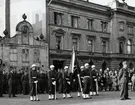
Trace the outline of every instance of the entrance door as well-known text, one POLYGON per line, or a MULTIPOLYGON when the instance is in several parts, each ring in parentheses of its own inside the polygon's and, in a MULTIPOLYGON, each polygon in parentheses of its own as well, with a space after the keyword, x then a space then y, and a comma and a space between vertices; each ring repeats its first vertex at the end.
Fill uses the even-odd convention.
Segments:
POLYGON ((64 61, 58 60, 53 60, 53 65, 55 66, 55 70, 62 69, 64 65, 64 61))
POLYGON ((104 71, 106 69, 107 65, 105 61, 104 61, 102 65, 102 70, 104 71))
POLYGON ((91 59, 89 63, 90 67, 95 64, 92 62, 92 61, 91 59))
POLYGON ((123 66, 122 62, 121 61, 119 64, 119 71, 123 66))

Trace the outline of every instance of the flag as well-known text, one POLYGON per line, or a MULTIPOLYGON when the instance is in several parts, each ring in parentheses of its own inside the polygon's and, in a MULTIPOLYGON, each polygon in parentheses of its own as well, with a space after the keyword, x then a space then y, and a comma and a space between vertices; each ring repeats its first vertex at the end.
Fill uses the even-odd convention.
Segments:
POLYGON ((72 73, 75 72, 78 74, 79 72, 80 74, 80 68, 78 60, 76 56, 74 47, 73 46, 72 55, 72 56, 69 68, 72 73), (76 67, 76 70, 74 72, 74 67, 76 67))

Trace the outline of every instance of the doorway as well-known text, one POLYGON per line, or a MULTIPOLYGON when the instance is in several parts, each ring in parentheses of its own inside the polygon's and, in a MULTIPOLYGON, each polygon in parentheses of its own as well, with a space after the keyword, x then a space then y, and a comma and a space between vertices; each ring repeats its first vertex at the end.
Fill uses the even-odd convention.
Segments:
POLYGON ((107 67, 107 65, 105 61, 102 63, 102 70, 104 71, 107 67))
POLYGON ((59 71, 57 70, 59 69, 63 69, 64 65, 64 61, 60 60, 53 60, 53 65, 55 66, 55 70, 59 71))
POLYGON ((90 67, 95 64, 93 62, 90 58, 89 66, 90 64, 90 67))

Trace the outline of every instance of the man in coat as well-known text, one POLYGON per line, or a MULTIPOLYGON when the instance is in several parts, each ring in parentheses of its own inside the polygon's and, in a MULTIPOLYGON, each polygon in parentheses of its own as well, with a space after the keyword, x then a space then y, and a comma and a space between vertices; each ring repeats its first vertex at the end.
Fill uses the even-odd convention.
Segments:
POLYGON ((15 96, 16 86, 16 75, 15 70, 11 68, 11 70, 8 76, 8 83, 9 93, 9 97, 11 97, 11 93, 13 97, 17 97, 15 96))
POLYGON ((122 64, 123 64, 123 67, 120 69, 119 74, 119 82, 121 86, 120 94, 121 100, 131 99, 128 97, 128 86, 129 78, 129 74, 128 70, 127 63, 125 60, 122 64))

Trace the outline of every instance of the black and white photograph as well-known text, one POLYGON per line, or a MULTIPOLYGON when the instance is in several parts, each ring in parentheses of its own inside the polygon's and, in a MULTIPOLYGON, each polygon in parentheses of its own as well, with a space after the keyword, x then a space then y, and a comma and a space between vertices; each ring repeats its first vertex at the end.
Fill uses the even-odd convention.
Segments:
POLYGON ((0 105, 135 105, 135 0, 0 0, 0 105))

